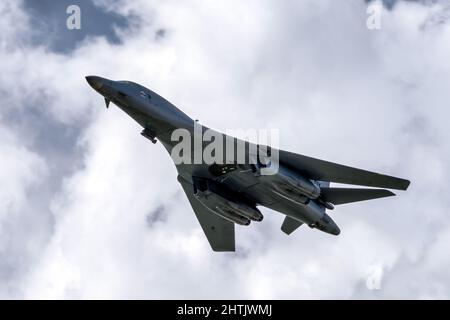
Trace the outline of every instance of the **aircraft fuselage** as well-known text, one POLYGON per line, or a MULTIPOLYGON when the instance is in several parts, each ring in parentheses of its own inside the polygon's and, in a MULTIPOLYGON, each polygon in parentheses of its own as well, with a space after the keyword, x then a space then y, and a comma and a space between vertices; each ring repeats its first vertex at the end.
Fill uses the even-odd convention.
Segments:
MULTIPOLYGON (((273 175, 258 175, 258 168, 249 164, 240 164, 234 167, 225 174, 221 174, 223 167, 213 169, 221 164, 212 165, 200 164, 176 164, 180 178, 195 185, 195 179, 203 179, 207 181, 212 181, 222 189, 223 196, 212 197, 208 190, 198 191, 196 197, 206 206, 211 206, 211 210, 225 219, 243 225, 249 224, 251 220, 258 221, 263 219, 251 219, 250 213, 259 217, 256 206, 260 205, 282 213, 309 226, 337 236, 341 232, 335 222, 326 214, 324 203, 320 201, 320 187, 318 182, 305 178, 300 174, 281 164, 277 173, 273 175), (237 213, 237 217, 232 216, 237 213)), ((195 121, 168 101, 151 90, 133 82, 125 81, 114 81, 94 76, 85 77, 90 85, 105 98, 108 107, 110 100, 141 125, 144 129, 142 134, 153 142, 157 139, 162 143, 169 153, 178 141, 171 141, 172 132, 176 129, 183 128, 194 134, 195 121)), ((192 144, 192 153, 196 147, 192 144)), ((199 189, 194 185, 194 190, 199 189)))

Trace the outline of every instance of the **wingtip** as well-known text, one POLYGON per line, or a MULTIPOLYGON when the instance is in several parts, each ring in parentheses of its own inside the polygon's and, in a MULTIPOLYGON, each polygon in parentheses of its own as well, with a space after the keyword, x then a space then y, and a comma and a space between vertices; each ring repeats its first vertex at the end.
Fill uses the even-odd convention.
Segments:
POLYGON ((411 180, 407 180, 405 179, 404 185, 404 189, 401 189, 406 191, 408 188, 411 182, 409 181, 411 180))
POLYGON ((397 195, 393 192, 389 190, 385 190, 388 192, 386 192, 387 196, 386 194, 387 197, 393 196, 395 196, 397 195))
POLYGON ((396 184, 394 185, 396 186, 391 186, 392 189, 400 190, 405 191, 407 190, 410 184, 410 181, 406 179, 396 178, 398 179, 396 184))
POLYGON ((391 177, 389 178, 394 178, 390 183, 383 186, 380 185, 379 187, 381 187, 398 190, 406 191, 408 188, 410 184, 410 182, 409 180, 395 177, 391 177))

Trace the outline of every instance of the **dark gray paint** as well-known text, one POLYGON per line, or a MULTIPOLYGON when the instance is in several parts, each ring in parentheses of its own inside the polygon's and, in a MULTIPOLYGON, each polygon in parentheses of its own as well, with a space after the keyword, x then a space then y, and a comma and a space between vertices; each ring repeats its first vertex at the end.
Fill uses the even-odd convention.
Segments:
MULTIPOLYGON (((406 190, 409 184, 407 180, 358 169, 285 151, 279 150, 280 169, 274 175, 259 175, 258 166, 251 162, 253 145, 245 141, 246 149, 246 162, 237 164, 233 170, 218 174, 214 167, 205 163, 197 164, 177 164, 178 178, 214 251, 235 251, 234 223, 248 225, 252 219, 235 208, 256 208, 256 205, 261 205, 282 213, 301 223, 293 224, 289 218, 284 224, 282 230, 289 234, 303 223, 309 226, 337 236, 341 230, 326 212, 325 208, 333 208, 332 204, 327 203, 324 197, 333 198, 333 192, 337 193, 337 203, 366 200, 394 195, 388 190, 355 191, 354 189, 325 187, 327 192, 322 195, 320 188, 327 185, 324 181, 406 190), (292 193, 292 186, 297 188, 292 193)), ((170 153, 178 141, 171 141, 171 134, 175 129, 184 128, 194 137, 195 121, 165 99, 154 92, 136 83, 128 81, 114 81, 95 76, 89 76, 85 78, 92 88, 104 96, 107 108, 110 100, 128 114, 144 128, 145 136, 155 143, 157 138, 170 153)), ((191 141, 191 154, 200 150, 191 141)), ((202 148, 210 143, 204 142, 202 148)))

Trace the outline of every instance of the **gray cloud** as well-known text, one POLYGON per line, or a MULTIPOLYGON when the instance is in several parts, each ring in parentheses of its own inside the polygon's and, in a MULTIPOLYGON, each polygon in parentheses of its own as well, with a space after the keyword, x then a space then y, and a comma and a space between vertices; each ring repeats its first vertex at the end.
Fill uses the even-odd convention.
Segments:
POLYGON ((153 210, 146 216, 146 220, 149 227, 152 227, 155 223, 160 222, 165 222, 167 219, 167 215, 166 208, 162 205, 160 205, 153 210))
POLYGON ((112 11, 107 11, 94 1, 88 0, 68 0, 58 1, 44 0, 40 1, 24 0, 23 7, 31 19, 31 22, 34 27, 32 40, 36 45, 41 44, 45 44, 50 49, 57 52, 65 53, 69 53, 75 49, 78 44, 89 36, 102 36, 112 43, 118 44, 122 41, 117 34, 115 29, 123 29, 128 27, 134 21, 132 16, 130 21, 125 17, 112 11), (66 21, 69 15, 65 11, 71 5, 79 5, 82 16, 82 24, 80 30, 69 30, 66 26, 66 21))
MULTIPOLYGON (((438 2, 440 0, 381 0, 381 2, 386 9, 392 10, 397 3, 406 2, 414 2, 424 4, 424 5, 431 4, 438 2)), ((377 0, 365 0, 366 3, 373 3, 377 0)))

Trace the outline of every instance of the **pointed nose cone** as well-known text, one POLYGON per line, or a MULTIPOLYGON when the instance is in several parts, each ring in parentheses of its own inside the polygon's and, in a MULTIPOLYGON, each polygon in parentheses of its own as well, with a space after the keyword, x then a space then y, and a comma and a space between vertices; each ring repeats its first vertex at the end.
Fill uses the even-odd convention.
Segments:
POLYGON ((98 91, 100 89, 101 89, 104 84, 104 79, 100 77, 96 76, 86 76, 86 79, 90 86, 94 89, 98 91))

